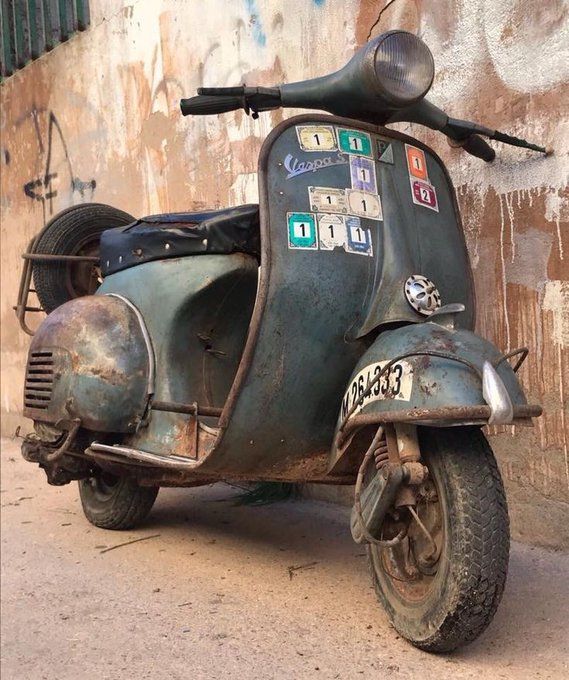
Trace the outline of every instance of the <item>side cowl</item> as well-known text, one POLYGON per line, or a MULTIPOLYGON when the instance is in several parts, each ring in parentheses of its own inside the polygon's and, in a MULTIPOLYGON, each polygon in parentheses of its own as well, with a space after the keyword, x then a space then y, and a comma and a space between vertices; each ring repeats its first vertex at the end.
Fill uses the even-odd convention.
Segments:
POLYGON ((53 311, 43 322, 35 334, 29 351, 24 394, 24 416, 34 420, 54 424, 80 418, 82 428, 100 432, 134 432, 145 415, 151 387, 152 364, 151 349, 140 318, 128 302, 113 296, 95 295, 73 299, 53 311))

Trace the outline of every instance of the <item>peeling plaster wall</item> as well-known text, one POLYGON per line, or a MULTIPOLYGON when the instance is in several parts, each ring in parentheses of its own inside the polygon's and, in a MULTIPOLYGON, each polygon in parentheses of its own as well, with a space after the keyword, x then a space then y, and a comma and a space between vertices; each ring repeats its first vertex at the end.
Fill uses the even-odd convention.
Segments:
POLYGON ((497 161, 489 166, 447 146, 443 137, 409 125, 402 128, 433 146, 446 161, 456 186, 477 283, 479 331, 504 349, 528 345, 532 353, 520 372, 531 400, 543 402, 545 413, 534 429, 503 428, 490 434, 508 487, 514 534, 525 541, 568 547, 569 472, 567 395, 569 391, 569 339, 568 134, 569 56, 568 6, 564 0, 535 1, 509 0, 292 0, 152 0, 91 0, 92 27, 11 77, 2 86, 1 142, 2 394, 3 433, 10 434, 18 422, 26 351, 29 338, 19 331, 11 307, 16 300, 21 250, 51 216, 68 205, 93 200, 112 204, 134 214, 213 207, 256 200, 256 159, 263 137, 286 114, 274 112, 254 121, 239 111, 219 118, 183 119, 177 102, 201 85, 271 84, 319 75, 341 66, 368 37, 398 26, 419 33, 434 51, 438 74, 430 98, 456 117, 470 118, 555 148, 555 155, 547 158, 519 149, 499 146, 497 161))

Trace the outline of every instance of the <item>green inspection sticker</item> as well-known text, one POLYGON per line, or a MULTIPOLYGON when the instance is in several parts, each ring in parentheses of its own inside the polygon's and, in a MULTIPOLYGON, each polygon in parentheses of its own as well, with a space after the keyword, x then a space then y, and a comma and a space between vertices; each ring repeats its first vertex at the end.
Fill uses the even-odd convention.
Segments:
POLYGON ((366 133, 357 130, 341 128, 337 128, 338 139, 340 150, 346 153, 351 154, 372 157, 372 148, 370 135, 366 133))
POLYGON ((288 235, 288 246, 292 249, 318 249, 318 239, 317 235, 315 213, 300 213, 294 212, 292 213, 287 213, 288 235))

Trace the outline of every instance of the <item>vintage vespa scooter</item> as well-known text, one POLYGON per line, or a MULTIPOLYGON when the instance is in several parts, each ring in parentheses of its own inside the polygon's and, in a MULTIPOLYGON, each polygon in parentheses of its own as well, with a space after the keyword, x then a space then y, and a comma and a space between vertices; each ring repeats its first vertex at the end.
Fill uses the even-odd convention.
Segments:
MULTIPOLYGON (((432 54, 419 37, 393 30, 368 42, 343 69, 329 76, 273 88, 202 88, 197 96, 180 102, 183 115, 216 114, 241 108, 253 114, 282 106, 322 109, 335 115, 298 115, 282 123, 265 140, 259 162, 260 203, 212 212, 150 216, 102 233, 99 262, 104 279, 94 295, 79 296, 55 308, 41 324, 30 345, 23 413, 34 421, 35 432, 23 441, 23 457, 41 465, 53 485, 77 479, 85 515, 96 527, 130 529, 149 513, 160 486, 193 486, 226 479, 356 484, 351 530, 355 541, 367 544, 376 593, 396 629, 416 646, 429 651, 448 651, 479 636, 493 616, 504 589, 509 553, 508 517, 503 486, 494 456, 480 428, 487 423, 528 423, 542 408, 527 403, 515 373, 527 353, 525 348, 504 353, 474 333, 475 301, 472 276, 453 187, 442 161, 420 141, 377 125, 408 120, 443 132, 456 145, 488 162, 495 153, 480 135, 544 152, 542 148, 469 122, 453 119, 424 99, 435 75, 432 54)), ((92 255, 51 255, 36 243, 31 254, 40 301, 43 277, 50 267, 68 272, 97 258, 92 255)))

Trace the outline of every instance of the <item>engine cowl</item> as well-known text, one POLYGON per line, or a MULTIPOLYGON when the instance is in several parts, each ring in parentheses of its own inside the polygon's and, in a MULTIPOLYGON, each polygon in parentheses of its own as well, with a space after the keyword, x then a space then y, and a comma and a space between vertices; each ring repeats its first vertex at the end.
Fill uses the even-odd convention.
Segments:
POLYGON ((34 420, 54 424, 79 418, 84 429, 103 432, 134 432, 145 414, 150 391, 151 358, 143 329, 135 310, 120 298, 106 295, 95 295, 74 299, 60 306, 45 319, 34 336, 28 355, 24 396, 24 416, 34 420))

